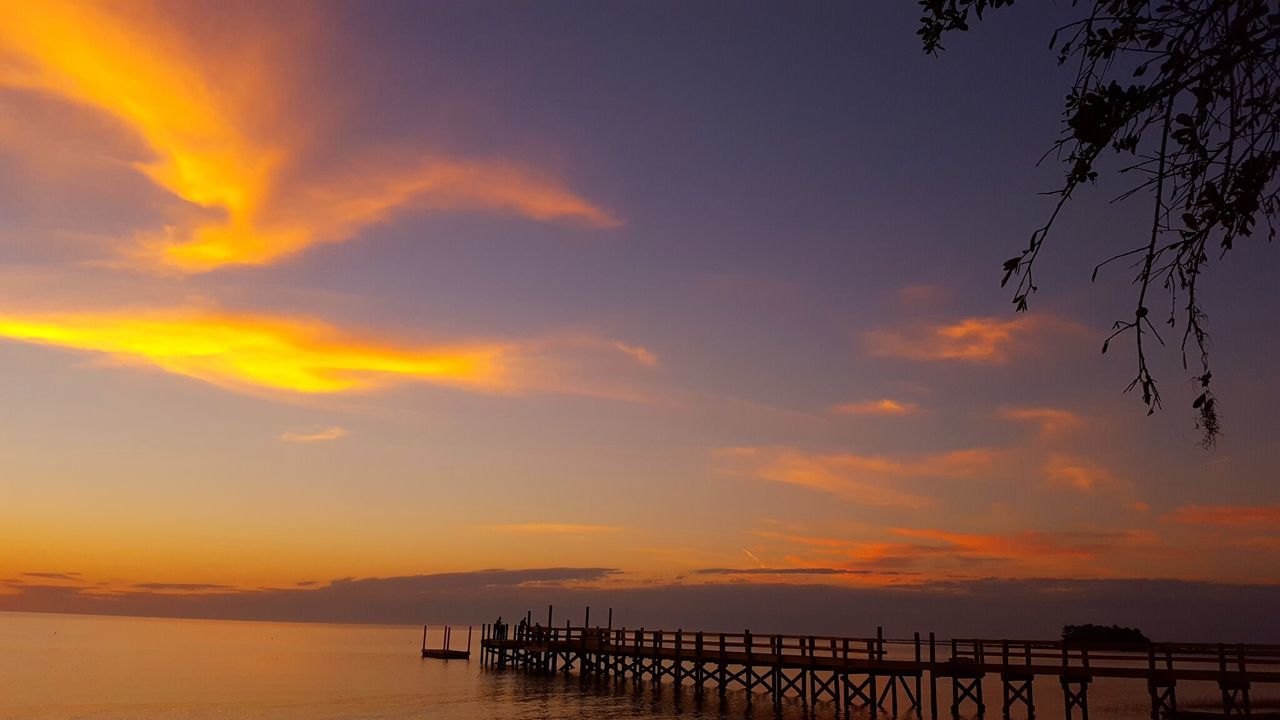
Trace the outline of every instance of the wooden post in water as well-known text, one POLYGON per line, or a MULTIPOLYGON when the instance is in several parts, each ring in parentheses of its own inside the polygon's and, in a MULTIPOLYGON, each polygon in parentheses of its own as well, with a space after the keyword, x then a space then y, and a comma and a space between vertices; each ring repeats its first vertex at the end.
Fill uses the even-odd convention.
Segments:
POLYGON ((718 692, 722 699, 726 690, 728 680, 727 675, 727 663, 725 662, 726 650, 725 633, 719 633, 719 661, 717 667, 717 676, 718 692))
POLYGON ((674 684, 678 687, 682 685, 683 663, 683 629, 678 627, 675 638, 675 660, 672 673, 674 684))
MULTIPOLYGON (((1151 714, 1152 720, 1167 720, 1175 716, 1177 712, 1176 693, 1176 680, 1171 673, 1165 674, 1157 670, 1155 651, 1155 645, 1149 647, 1148 658, 1148 690, 1152 707, 1151 714)), ((1169 671, 1173 670, 1171 650, 1166 649, 1166 666, 1169 671)))
POLYGON ((1241 647, 1237 648, 1238 658, 1238 666, 1241 673, 1240 678, 1229 677, 1227 671, 1226 649, 1224 644, 1219 644, 1218 648, 1219 670, 1219 685, 1221 693, 1223 713, 1225 717, 1239 715, 1247 718, 1251 715, 1250 686, 1248 679, 1244 675, 1244 666, 1243 651, 1241 647))
POLYGON ((936 640, 934 632, 929 632, 929 662, 930 684, 930 710, 931 720, 937 720, 937 675, 936 652, 936 640))
MULTIPOLYGON (((922 676, 923 672, 921 669, 915 676, 915 691, 912 700, 913 708, 918 719, 921 715, 922 689, 922 676)), ((913 634, 914 660, 918 668, 921 665, 922 657, 921 635, 916 630, 913 634)))
POLYGON ((1091 678, 1088 674, 1089 665, 1087 648, 1082 648, 1081 653, 1082 667, 1079 673, 1073 673, 1070 667, 1070 658, 1067 640, 1062 641, 1062 659, 1063 663, 1061 681, 1064 696, 1065 714, 1066 720, 1074 720, 1074 708, 1079 708, 1082 720, 1088 720, 1087 690, 1091 678))
POLYGON ((773 698, 775 710, 781 706, 782 696, 784 692, 784 672, 782 666, 782 640, 781 636, 775 634, 770 640, 771 653, 774 658, 773 666, 771 671, 773 688, 774 688, 773 698))
POLYGON ((704 690, 705 676, 705 669, 703 664, 704 646, 704 633, 700 629, 695 636, 695 695, 700 698, 704 690))
MULTIPOLYGON (((1028 718, 1033 718, 1035 713, 1033 692, 1034 684, 1034 674, 1027 669, 1015 670, 1010 661, 1009 641, 1005 640, 1001 642, 1001 677, 1003 701, 1002 706, 1002 715, 1005 720, 1011 720, 1013 706, 1020 702, 1024 704, 1028 718)), ((1031 664, 1030 642, 1024 644, 1025 665, 1028 669, 1031 664)))
MULTIPOLYGON (((518 667, 534 670, 576 670, 584 678, 592 674, 624 679, 629 672, 637 686, 646 678, 660 688, 667 674, 678 687, 692 676, 699 697, 709 674, 722 692, 732 683, 741 683, 748 704, 758 692, 770 693, 777 707, 789 691, 797 694, 810 711, 830 694, 838 717, 850 718, 850 705, 861 704, 874 716, 896 703, 899 689, 911 704, 900 711, 922 717, 923 672, 929 672, 929 719, 938 720, 938 677, 951 683, 953 715, 972 715, 972 702, 980 717, 985 710, 982 683, 987 668, 1001 673, 1004 715, 1011 716, 1015 705, 1025 705, 1028 720, 1034 717, 1033 679, 1038 675, 1058 676, 1063 687, 1066 718, 1088 718, 1087 695, 1093 677, 1145 680, 1152 695, 1152 720, 1168 720, 1177 711, 1173 688, 1177 680, 1219 681, 1227 715, 1250 714, 1250 683, 1280 685, 1280 673, 1268 667, 1280 653, 1280 646, 1183 644, 1155 646, 1138 651, 1109 649, 1091 656, 1086 646, 1072 652, 1069 643, 994 640, 990 655, 982 639, 950 640, 951 657, 938 657, 938 637, 930 632, 926 657, 922 634, 914 632, 909 640, 888 640, 880 626, 872 638, 823 638, 823 653, 818 653, 816 636, 765 635, 767 648, 758 645, 751 631, 730 635, 691 630, 692 639, 682 632, 613 630, 611 613, 608 629, 576 628, 566 619, 564 631, 550 626, 505 639, 492 625, 482 625, 482 662, 503 667, 509 658, 518 667), (911 650, 889 659, 888 644, 895 643, 895 653, 909 642, 911 650), (1053 662, 1055 651, 1061 651, 1061 666, 1053 662)), ((452 649, 452 627, 443 625, 440 649, 429 648, 429 626, 423 625, 423 657, 464 658, 468 651, 452 649)), ((467 648, 472 644, 474 628, 468 625, 467 648)), ((553 607, 548 607, 548 620, 554 620, 553 607)))

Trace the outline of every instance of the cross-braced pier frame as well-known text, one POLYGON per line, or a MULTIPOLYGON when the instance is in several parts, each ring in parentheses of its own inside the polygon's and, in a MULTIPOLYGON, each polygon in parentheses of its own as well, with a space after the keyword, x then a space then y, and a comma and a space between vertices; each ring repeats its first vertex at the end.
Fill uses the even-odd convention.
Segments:
POLYGON ((887 640, 881 631, 869 638, 616 628, 608 626, 553 627, 550 607, 546 625, 534 624, 530 615, 514 629, 504 624, 482 627, 481 656, 485 666, 580 674, 584 677, 641 683, 691 684, 695 693, 741 688, 751 696, 763 693, 779 706, 785 697, 796 697, 806 704, 828 703, 842 715, 857 707, 876 715, 938 718, 940 711, 954 718, 987 712, 982 680, 997 676, 1003 688, 1001 710, 1003 719, 1036 717, 1034 684, 1038 677, 1061 684, 1067 720, 1088 719, 1088 689, 1095 677, 1146 681, 1153 720, 1179 718, 1175 688, 1180 681, 1215 681, 1222 690, 1222 716, 1265 718, 1250 706, 1249 688, 1261 684, 1280 684, 1280 645, 1221 645, 1169 643, 1142 645, 1073 645, 1057 641, 966 639, 939 640, 932 635, 887 640), (939 680, 950 686, 950 702, 938 703, 939 680))

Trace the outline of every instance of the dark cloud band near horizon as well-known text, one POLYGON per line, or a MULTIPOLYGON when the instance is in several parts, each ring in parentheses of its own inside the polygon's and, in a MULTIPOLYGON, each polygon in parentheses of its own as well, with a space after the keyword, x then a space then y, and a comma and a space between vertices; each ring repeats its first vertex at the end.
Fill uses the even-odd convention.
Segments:
POLYGON ((596 567, 460 572, 395 577, 334 580, 319 587, 241 590, 177 594, 159 588, 167 583, 142 583, 131 590, 107 593, 82 586, 6 581, 10 593, 0 595, 0 610, 203 619, 417 625, 446 623, 479 625, 500 616, 512 618, 531 610, 535 621, 544 621, 548 605, 555 606, 554 622, 582 622, 586 607, 593 608, 596 623, 612 608, 615 627, 686 628, 863 636, 881 625, 892 636, 934 632, 940 637, 1005 636, 1052 639, 1065 624, 1091 623, 1136 626, 1160 641, 1217 642, 1280 642, 1275 608, 1280 607, 1280 587, 1155 579, 1097 580, 1055 579, 1008 580, 996 579, 937 581, 893 587, 857 588, 837 585, 749 582, 609 586, 620 571, 596 567))

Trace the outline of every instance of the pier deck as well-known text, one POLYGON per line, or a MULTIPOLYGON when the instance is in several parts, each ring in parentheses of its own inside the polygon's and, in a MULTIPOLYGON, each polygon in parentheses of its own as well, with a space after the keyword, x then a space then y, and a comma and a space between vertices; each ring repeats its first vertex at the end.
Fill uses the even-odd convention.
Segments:
POLYGON ((518 628, 483 626, 480 647, 484 665, 500 668, 510 666, 549 673, 577 671, 581 676, 693 685, 695 692, 732 687, 767 693, 779 705, 784 696, 799 696, 805 703, 827 701, 846 710, 855 706, 898 715, 899 707, 920 717, 938 718, 940 701, 951 717, 976 710, 980 717, 988 709, 981 681, 989 675, 999 679, 1003 692, 997 701, 1005 719, 1018 707, 1027 718, 1035 717, 1034 680, 1048 678, 1062 688, 1067 718, 1088 718, 1088 687, 1097 677, 1141 681, 1151 701, 1153 720, 1189 716, 1178 711, 1176 688, 1180 682, 1214 682, 1222 692, 1222 717, 1267 717, 1253 711, 1249 691, 1257 685, 1280 685, 1280 645, 1157 643, 1138 645, 1071 644, 1058 641, 995 639, 936 639, 932 634, 904 639, 846 637, 587 627, 545 627, 524 622, 518 628), (938 680, 948 683, 950 697, 939 701, 938 680))

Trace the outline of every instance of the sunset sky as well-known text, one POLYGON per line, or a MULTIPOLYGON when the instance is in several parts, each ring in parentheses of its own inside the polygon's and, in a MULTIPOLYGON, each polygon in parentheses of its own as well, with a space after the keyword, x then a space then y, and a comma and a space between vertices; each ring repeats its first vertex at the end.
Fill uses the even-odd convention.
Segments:
POLYGON ((1032 580, 1173 580, 1251 585, 1280 584, 1280 344, 1272 328, 1280 257, 1265 241, 1243 243, 1204 278, 1224 434, 1212 453, 1197 448, 1190 380, 1174 344, 1157 357, 1167 409, 1151 417, 1126 387, 1135 366, 1129 345, 1098 353, 1111 321, 1130 312, 1132 271, 1117 264, 1089 283, 1094 264, 1131 243, 1150 213, 1143 203, 1107 204, 1125 186, 1113 179, 1077 197, 1050 241, 1030 314, 1015 315, 998 268, 1045 219, 1060 167, 1036 162, 1054 139, 1069 78, 1045 48, 1050 30, 1072 10, 1028 4, 994 14, 935 59, 921 53, 915 4, 897 0, 776 7, 720 3, 78 3, 6 2, 0 30, 0 609, 82 609, 99 600, 322 590, 336 580, 554 568, 583 569, 527 581, 593 588, 735 583, 875 587, 1032 580))

